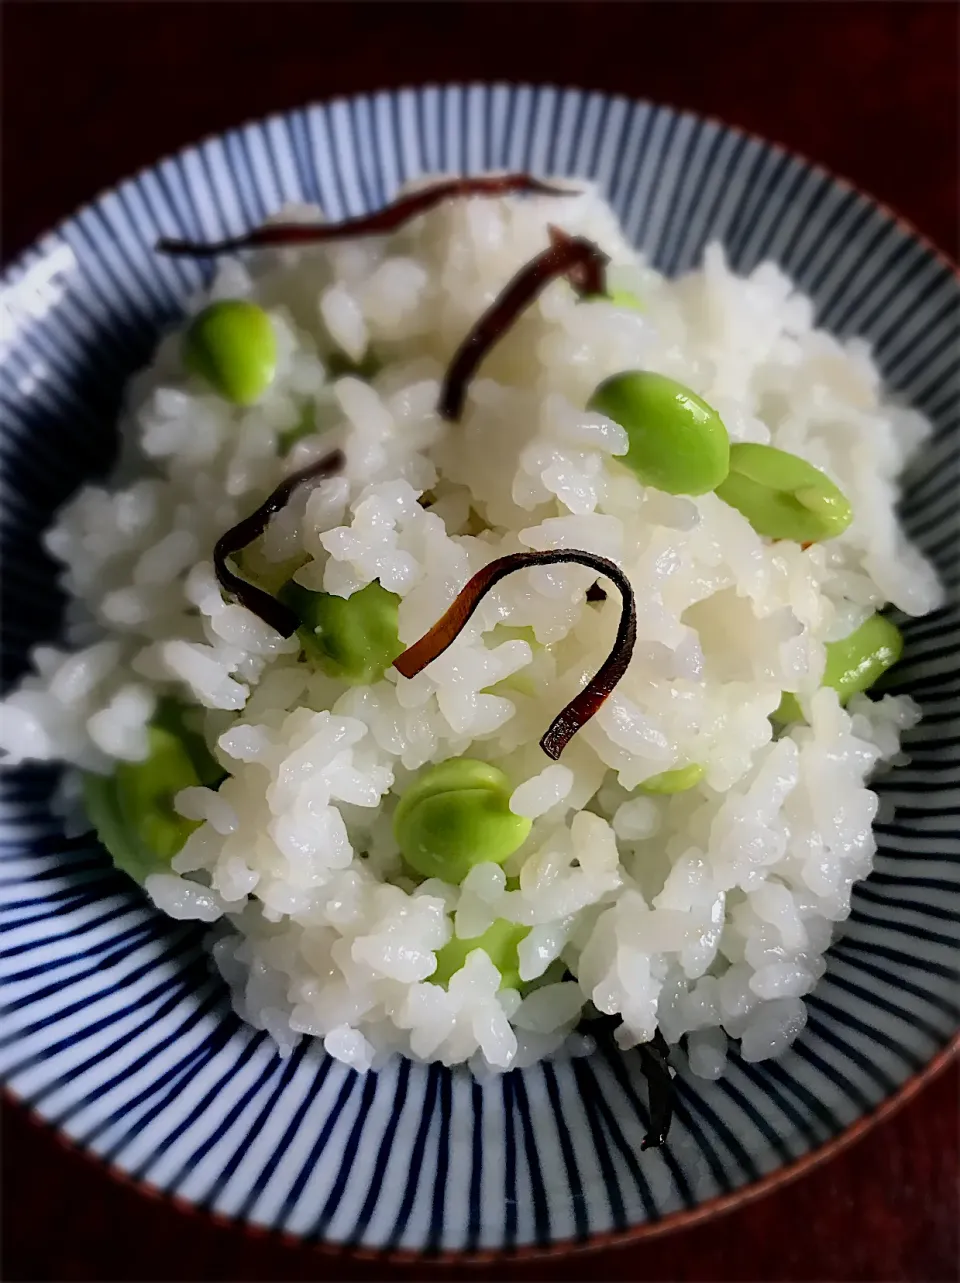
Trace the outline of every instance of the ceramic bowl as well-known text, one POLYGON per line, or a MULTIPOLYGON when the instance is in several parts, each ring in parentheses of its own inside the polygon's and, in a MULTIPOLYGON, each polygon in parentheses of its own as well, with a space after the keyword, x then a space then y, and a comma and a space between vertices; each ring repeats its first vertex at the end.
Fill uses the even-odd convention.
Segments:
POLYGON ((203 265, 153 254, 160 233, 215 240, 253 226, 286 201, 317 201, 334 220, 382 205, 407 177, 437 171, 528 170, 596 179, 637 244, 668 274, 694 266, 709 239, 723 240, 738 270, 773 257, 813 296, 822 325, 870 340, 890 386, 933 419, 937 431, 904 479, 903 522, 948 584, 949 602, 938 614, 904 624, 907 656, 886 685, 920 702, 925 720, 906 737, 910 763, 882 779, 876 872, 854 892, 852 914, 811 997, 807 1029, 782 1060, 750 1065, 735 1057, 719 1083, 679 1077, 677 1114, 666 1149, 641 1153, 648 1103, 637 1056, 602 1043, 593 1057, 516 1071, 481 1085, 464 1072, 404 1062, 362 1078, 305 1041, 288 1061, 233 1015, 200 947, 200 931, 160 916, 91 839, 65 841, 48 804, 55 774, 46 768, 6 772, 0 837, 0 906, 3 1021, 0 1068, 11 1092, 73 1142, 123 1176, 216 1215, 329 1244, 417 1253, 548 1249, 634 1237, 712 1213, 821 1159, 911 1092, 944 1061, 958 1025, 957 946, 960 929, 960 426, 958 422, 958 282, 949 264, 898 219, 842 181, 768 143, 685 113, 596 93, 512 85, 410 89, 318 105, 243 127, 164 160, 79 211, 12 265, 3 278, 2 451, 5 466, 2 538, 6 680, 23 670, 29 644, 55 636, 61 604, 37 537, 55 509, 83 480, 109 465, 120 389, 201 279, 203 265))

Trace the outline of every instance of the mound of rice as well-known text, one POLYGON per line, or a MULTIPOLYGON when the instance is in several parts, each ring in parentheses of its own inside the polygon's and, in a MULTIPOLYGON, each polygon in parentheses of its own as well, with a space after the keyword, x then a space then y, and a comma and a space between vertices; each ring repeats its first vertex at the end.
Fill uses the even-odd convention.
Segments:
MULTIPOLYGON (((685 1036, 690 1070, 708 1078, 721 1074, 730 1038, 751 1062, 779 1054, 800 1030, 836 924, 848 916, 852 884, 870 872, 877 799, 865 783, 878 764, 898 762, 900 732, 918 719, 910 699, 855 697, 845 709, 821 682, 825 642, 843 637, 887 601, 916 616, 938 605, 935 575, 896 527, 896 476, 929 429, 919 414, 885 400, 867 345, 815 329, 812 305, 771 262, 738 279, 715 244, 696 273, 668 282, 634 254, 603 201, 589 187, 576 197, 452 201, 389 236, 223 260, 208 296, 253 298, 270 312, 279 340, 279 374, 259 404, 238 410, 185 375, 175 333, 131 385, 116 473, 106 485, 85 485, 45 536, 70 598, 64 648, 37 647, 33 672, 0 707, 0 742, 12 764, 32 757, 103 773, 146 754, 146 729, 160 695, 200 707, 207 742, 230 776, 217 791, 195 787, 177 795, 178 811, 201 822, 167 872, 147 879, 149 897, 168 915, 214 923, 210 947, 241 1015, 289 1051, 304 1033, 317 1036, 333 1056, 363 1071, 394 1053, 500 1070, 591 1045, 576 1028, 583 1014, 618 1014, 620 1046, 685 1036), (373 686, 347 687, 300 663, 298 646, 222 595, 210 561, 214 541, 281 481, 337 443, 346 451, 345 473, 297 494, 245 561, 259 574, 346 596, 376 579, 400 597, 400 640, 410 645, 437 620, 473 572, 495 557, 523 549, 581 548, 615 559, 631 579, 639 610, 639 638, 626 678, 554 765, 539 750, 539 735, 608 654, 620 601, 586 602, 592 572, 566 565, 528 570, 502 581, 449 651, 410 681, 391 670, 373 686), (856 518, 841 538, 808 548, 765 540, 717 496, 675 497, 644 487, 615 461, 627 448, 622 427, 582 407, 600 380, 627 367, 660 371, 690 386, 720 411, 732 441, 772 442, 822 467, 850 497, 856 518), (515 785, 511 808, 535 821, 528 841, 504 866, 478 865, 461 886, 405 878, 391 829, 395 803, 420 767, 463 754, 497 763, 515 785), (481 367, 459 425, 436 415, 440 379, 457 344, 516 270, 546 246, 548 223, 597 241, 610 256, 609 283, 642 299, 642 313, 602 300, 582 304, 564 281, 553 282, 481 367), (477 937, 499 916, 531 928, 519 950, 526 995, 499 989, 499 971, 476 950, 445 988, 430 983, 436 950, 452 936, 477 937), (674 797, 637 793, 644 779, 691 761, 705 766, 702 783, 674 797), (798 693, 809 719, 778 739, 769 718, 785 690, 798 693), (383 365, 372 381, 333 374, 332 353, 359 363, 371 349, 383 365), (309 409, 318 430, 285 447, 309 409)), ((79 773, 65 773, 61 808, 76 811, 79 773)), ((319 210, 299 207, 277 217, 320 220, 319 210)))

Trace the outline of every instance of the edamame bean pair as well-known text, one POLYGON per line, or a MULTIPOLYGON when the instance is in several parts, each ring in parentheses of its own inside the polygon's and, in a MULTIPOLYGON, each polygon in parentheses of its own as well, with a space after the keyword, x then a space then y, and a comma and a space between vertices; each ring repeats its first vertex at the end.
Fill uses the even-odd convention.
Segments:
MULTIPOLYGON (((225 775, 199 736, 184 726, 181 712, 168 705, 148 731, 149 755, 140 762, 120 762, 110 776, 88 773, 83 780, 88 816, 116 866, 142 884, 151 874, 169 870, 170 863, 199 824, 177 814, 173 800, 182 789, 201 785, 216 786, 225 775)), ((459 883, 473 864, 489 859, 499 863, 524 841, 532 822, 513 815, 505 804, 510 792, 503 773, 482 763, 458 758, 427 771, 401 801, 397 823, 398 839, 411 866, 424 874, 459 883)), ((483 948, 501 973, 501 987, 520 987, 517 947, 529 928, 498 919, 483 935, 467 940, 454 937, 437 952, 437 967, 430 981, 445 986, 475 948, 483 948)))
MULTIPOLYGON (((532 829, 531 819, 515 815, 509 808, 511 785, 500 769, 478 760, 458 758, 425 769, 402 796, 394 816, 394 834, 407 867, 419 876, 460 884, 475 865, 489 862, 501 864, 520 847, 532 829)), ((444 986, 475 948, 483 948, 501 974, 501 988, 520 988, 518 946, 529 929, 499 918, 482 935, 467 940, 455 936, 437 952, 437 968, 428 980, 444 986)))
MULTIPOLYGON (((625 427, 630 444, 624 462, 644 483, 673 494, 699 495, 712 491, 743 514, 762 536, 806 542, 824 540, 843 532, 852 518, 850 505, 839 489, 818 469, 801 458, 767 445, 743 443, 732 446, 720 415, 694 392, 668 377, 649 371, 626 371, 600 384, 588 404, 625 427)), ((213 303, 195 317, 185 335, 184 358, 188 367, 228 400, 246 407, 259 399, 275 378, 277 356, 276 337, 268 314, 250 301, 233 299, 213 303)), ((636 306, 632 295, 613 295, 621 305, 636 306)))
POLYGON ((708 403, 677 381, 651 371, 627 371, 607 379, 596 390, 587 404, 624 427, 630 444, 623 461, 643 483, 673 494, 700 495, 712 491, 743 514, 759 534, 775 539, 790 539, 803 543, 835 537, 849 525, 853 513, 844 495, 825 474, 801 458, 771 446, 749 443, 730 445, 727 431, 718 413, 708 403))

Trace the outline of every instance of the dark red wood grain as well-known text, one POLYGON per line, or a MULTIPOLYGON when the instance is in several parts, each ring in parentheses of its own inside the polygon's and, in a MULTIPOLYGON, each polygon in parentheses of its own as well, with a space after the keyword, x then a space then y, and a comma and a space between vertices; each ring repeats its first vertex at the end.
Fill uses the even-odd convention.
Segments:
POLYGON ((16 253, 42 230, 104 187, 190 141, 248 119, 314 99, 365 89, 452 79, 548 80, 642 96, 711 114, 790 146, 851 179, 902 213, 949 252, 957 247, 958 124, 957 53, 959 8, 953 3, 564 3, 375 3, 249 2, 21 3, 3 5, 3 236, 5 257, 16 253))
MULTIPOLYGON (((329 95, 428 80, 470 79, 547 80, 649 97, 711 114, 782 142, 838 171, 893 207, 956 258, 958 238, 958 15, 955 3, 673 3, 385 4, 221 0, 207 3, 4 3, 2 7, 2 255, 8 260, 51 224, 108 185, 185 143, 246 119, 329 95)), ((955 1065, 894 1116, 823 1168, 714 1222, 613 1253, 470 1271, 481 1278, 574 1279, 583 1277, 691 1280, 957 1280, 958 1272, 958 1092, 960 1080, 955 1065)), ((340 1262, 263 1237, 244 1236, 124 1188, 5 1105, 2 1140, 3 1278, 10 1280, 374 1279, 423 1277, 423 1269, 340 1262)))

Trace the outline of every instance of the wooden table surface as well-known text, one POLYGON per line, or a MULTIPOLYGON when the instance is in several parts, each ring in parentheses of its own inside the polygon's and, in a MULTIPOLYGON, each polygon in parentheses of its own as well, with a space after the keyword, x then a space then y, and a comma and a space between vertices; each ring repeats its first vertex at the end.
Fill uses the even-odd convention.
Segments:
MULTIPOLYGON (((3 7, 2 257, 6 262, 55 221, 111 183, 179 146, 243 120, 334 94, 433 80, 484 79, 551 81, 642 96, 711 114, 776 140, 836 170, 893 207, 956 258, 958 231, 958 16, 955 3, 626 3, 402 4, 254 1, 48 3, 9 0, 3 7)), ((958 1074, 955 1064, 888 1121, 823 1168, 707 1225, 624 1250, 526 1266, 470 1270, 480 1278, 632 1278, 688 1280, 954 1280, 958 1279, 958 1074)), ((341 1261, 213 1225, 123 1187, 5 1105, 2 1141, 3 1279, 227 1280, 415 1278, 425 1272, 341 1261)))

